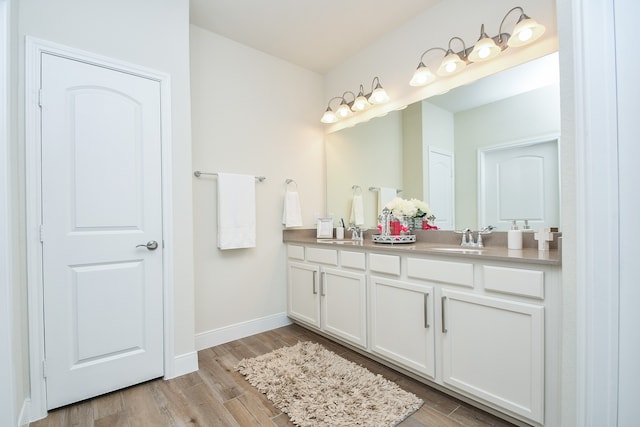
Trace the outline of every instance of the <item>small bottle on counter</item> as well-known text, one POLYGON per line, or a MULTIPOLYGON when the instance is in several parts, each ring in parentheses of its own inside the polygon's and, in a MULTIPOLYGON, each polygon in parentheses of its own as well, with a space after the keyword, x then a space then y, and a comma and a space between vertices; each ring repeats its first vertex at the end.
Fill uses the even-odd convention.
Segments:
POLYGON ((514 221, 513 219, 511 228, 508 232, 507 238, 508 244, 507 243, 508 249, 519 250, 523 248, 523 243, 522 230, 519 230, 515 219, 514 221))

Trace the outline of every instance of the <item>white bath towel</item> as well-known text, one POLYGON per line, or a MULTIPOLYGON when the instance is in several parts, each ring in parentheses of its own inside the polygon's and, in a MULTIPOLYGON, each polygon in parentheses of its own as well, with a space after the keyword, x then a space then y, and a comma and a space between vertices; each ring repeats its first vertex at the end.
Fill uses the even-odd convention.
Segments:
POLYGON ((218 248, 223 249, 251 248, 256 246, 256 217, 255 194, 255 177, 248 175, 218 173, 218 248))
POLYGON ((364 209, 363 196, 360 194, 353 194, 352 204, 349 224, 353 224, 357 226, 361 226, 364 225, 364 209))
POLYGON ((378 195, 378 214, 380 214, 387 203, 388 203, 396 197, 397 197, 397 192, 395 188, 384 187, 380 187, 378 195))
POLYGON ((298 227, 303 225, 299 197, 299 195, 297 191, 286 190, 284 200, 283 213, 282 224, 286 227, 298 227))

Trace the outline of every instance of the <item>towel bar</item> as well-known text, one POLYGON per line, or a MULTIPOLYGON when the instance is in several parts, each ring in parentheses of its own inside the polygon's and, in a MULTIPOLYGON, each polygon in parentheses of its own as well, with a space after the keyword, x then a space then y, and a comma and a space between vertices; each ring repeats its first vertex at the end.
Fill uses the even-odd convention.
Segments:
MULTIPOLYGON (((380 191, 380 188, 378 187, 369 187, 369 191, 380 191)), ((402 193, 402 189, 396 189, 396 194, 398 194, 402 193)))
MULTIPOLYGON (((199 177, 202 175, 218 176, 218 173, 200 172, 202 171, 197 170, 193 173, 195 177, 199 177)), ((257 176, 254 178, 260 182, 263 182, 266 178, 267 177, 261 176, 257 176)))
POLYGON ((287 186, 292 183, 295 184, 295 187, 297 190, 298 186, 298 185, 296 181, 292 179, 288 178, 285 181, 285 185, 287 185, 287 186))

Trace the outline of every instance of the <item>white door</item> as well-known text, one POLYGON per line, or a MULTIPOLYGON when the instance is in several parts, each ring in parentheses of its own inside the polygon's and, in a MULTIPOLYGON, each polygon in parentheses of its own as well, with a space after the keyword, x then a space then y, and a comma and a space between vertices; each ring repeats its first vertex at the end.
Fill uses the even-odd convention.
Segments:
POLYGON ((444 230, 454 230, 454 179, 453 154, 449 152, 431 147, 429 147, 428 167, 429 183, 429 194, 424 197, 434 211, 434 215, 436 216, 435 225, 444 230))
POLYGON ((479 195, 479 227, 493 225, 499 230, 509 230, 512 220, 517 220, 520 229, 523 225, 523 220, 527 220, 530 227, 536 231, 541 227, 560 227, 560 193, 558 155, 558 140, 553 140, 527 145, 521 145, 489 150, 480 153, 480 179, 482 191, 479 195))
POLYGON ((160 82, 118 71, 45 53, 42 57, 41 77, 43 270, 47 408, 51 409, 163 375, 163 315, 160 82))

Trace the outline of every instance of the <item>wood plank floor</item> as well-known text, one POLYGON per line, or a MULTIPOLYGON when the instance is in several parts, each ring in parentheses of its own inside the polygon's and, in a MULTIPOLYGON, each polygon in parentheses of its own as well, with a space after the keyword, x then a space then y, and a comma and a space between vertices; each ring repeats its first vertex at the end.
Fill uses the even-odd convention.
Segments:
POLYGON ((312 341, 320 343, 330 350, 381 375, 423 399, 425 403, 420 409, 401 423, 398 427, 499 426, 511 426, 511 424, 457 400, 322 337, 297 325, 291 325, 207 349, 199 352, 199 371, 170 380, 158 379, 51 411, 47 418, 31 424, 32 427, 77 427, 192 426, 215 427, 238 426, 246 427, 279 426, 294 426, 286 416, 277 409, 239 374, 232 369, 241 359, 253 357, 287 345, 293 345, 300 341, 312 341))

